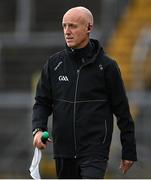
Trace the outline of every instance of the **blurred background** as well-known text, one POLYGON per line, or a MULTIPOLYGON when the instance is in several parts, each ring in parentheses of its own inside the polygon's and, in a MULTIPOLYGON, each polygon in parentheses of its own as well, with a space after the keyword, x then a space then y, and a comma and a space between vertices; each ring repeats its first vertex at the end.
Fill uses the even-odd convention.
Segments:
MULTIPOLYGON (((119 63, 129 99, 131 111, 136 125, 136 133, 138 157, 138 161, 125 176, 119 170, 119 164, 121 156, 121 148, 118 129, 115 122, 114 134, 111 149, 109 165, 107 171, 106 178, 119 178, 123 179, 130 178, 151 178, 151 169, 150 165, 151 159, 151 143, 150 139, 151 135, 151 0, 75 0, 68 0, 64 1, 56 0, 0 0, 0 142, 1 146, 0 153, 0 178, 30 178, 28 170, 31 163, 34 150, 32 146, 31 119, 32 107, 34 100, 35 85, 42 67, 50 55, 64 48, 64 40, 61 23, 63 14, 70 8, 76 6, 84 6, 90 9, 94 15, 95 23, 94 30, 92 34, 92 38, 97 38, 105 49, 105 51, 119 63)), ((40 166, 40 170, 42 178, 47 178, 51 179, 56 177, 55 172, 54 162, 52 158, 52 145, 49 145, 47 149, 42 152, 43 156, 40 166)), ((50 116, 49 127, 51 133, 51 118, 50 116)))

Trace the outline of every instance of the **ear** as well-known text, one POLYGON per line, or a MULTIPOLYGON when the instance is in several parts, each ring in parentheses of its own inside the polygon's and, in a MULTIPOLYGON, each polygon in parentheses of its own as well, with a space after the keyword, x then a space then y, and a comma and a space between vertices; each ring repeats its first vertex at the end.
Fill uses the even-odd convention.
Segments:
POLYGON ((87 30, 89 34, 92 30, 92 26, 89 22, 87 29, 87 30))

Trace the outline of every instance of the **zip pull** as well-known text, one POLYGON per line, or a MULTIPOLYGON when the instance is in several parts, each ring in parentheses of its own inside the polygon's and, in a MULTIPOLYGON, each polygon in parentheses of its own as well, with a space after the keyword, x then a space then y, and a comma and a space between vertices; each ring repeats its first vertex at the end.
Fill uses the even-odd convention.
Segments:
POLYGON ((78 68, 77 70, 77 74, 79 74, 80 70, 78 68))

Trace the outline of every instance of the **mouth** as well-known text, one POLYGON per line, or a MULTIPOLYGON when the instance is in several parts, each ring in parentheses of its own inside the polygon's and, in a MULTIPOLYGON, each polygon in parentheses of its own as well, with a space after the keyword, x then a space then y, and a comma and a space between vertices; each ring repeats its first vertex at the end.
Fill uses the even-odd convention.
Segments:
POLYGON ((69 37, 67 37, 65 38, 67 42, 69 42, 73 40, 73 38, 69 37))

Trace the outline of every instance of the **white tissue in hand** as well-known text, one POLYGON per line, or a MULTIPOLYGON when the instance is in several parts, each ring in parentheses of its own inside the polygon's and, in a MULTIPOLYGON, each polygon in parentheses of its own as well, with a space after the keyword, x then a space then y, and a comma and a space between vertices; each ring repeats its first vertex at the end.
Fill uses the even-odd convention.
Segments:
POLYGON ((41 150, 37 148, 35 148, 33 159, 31 165, 29 169, 30 170, 30 174, 33 179, 41 179, 39 171, 39 164, 41 159, 42 153, 41 155, 41 150))

